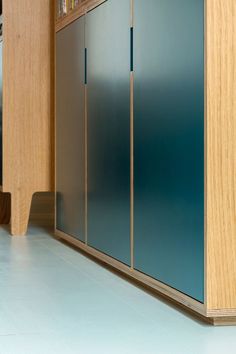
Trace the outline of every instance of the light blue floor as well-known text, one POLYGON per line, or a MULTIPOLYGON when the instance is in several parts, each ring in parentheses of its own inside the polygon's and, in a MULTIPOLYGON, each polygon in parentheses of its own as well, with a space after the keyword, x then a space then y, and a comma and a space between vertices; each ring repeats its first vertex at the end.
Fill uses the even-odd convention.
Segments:
POLYGON ((28 237, 19 237, 11 238, 4 229, 0 229, 0 354, 68 354, 72 353, 81 354, 203 354, 236 353, 236 327, 225 327, 215 328, 196 321, 167 304, 131 284, 72 249, 52 238, 44 231, 31 226, 28 237))

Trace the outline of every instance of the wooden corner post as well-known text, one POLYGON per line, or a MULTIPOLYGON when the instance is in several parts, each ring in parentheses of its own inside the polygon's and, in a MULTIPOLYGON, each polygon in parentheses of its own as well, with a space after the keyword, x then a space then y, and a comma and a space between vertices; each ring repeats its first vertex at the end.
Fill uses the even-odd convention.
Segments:
POLYGON ((206 305, 208 311, 229 311, 234 310, 236 314, 236 0, 206 0, 206 88, 207 92, 206 127, 206 251, 206 305))
POLYGON ((14 0, 14 6, 10 0, 3 0, 3 16, 4 20, 3 37, 3 183, 2 190, 11 194, 11 231, 13 235, 24 235, 27 229, 32 195, 36 192, 45 192, 53 190, 53 121, 54 117, 53 104, 53 36, 54 18, 53 1, 49 0, 34 1, 30 0, 14 0))

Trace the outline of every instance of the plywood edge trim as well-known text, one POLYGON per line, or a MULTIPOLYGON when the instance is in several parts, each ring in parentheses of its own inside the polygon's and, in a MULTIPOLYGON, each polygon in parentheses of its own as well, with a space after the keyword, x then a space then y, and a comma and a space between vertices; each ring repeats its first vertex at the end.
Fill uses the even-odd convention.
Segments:
POLYGON ((236 324, 236 317, 215 317, 217 318, 213 318, 210 323, 211 323, 215 326, 235 326, 236 324))
POLYGON ((235 321, 236 319, 236 309, 209 309, 211 310, 207 310, 207 317, 217 318, 230 317, 235 317, 235 321))
POLYGON ((55 229, 55 235, 60 238, 65 240, 90 255, 96 258, 123 273, 133 279, 159 293, 170 299, 203 316, 206 316, 206 310, 204 304, 201 303, 178 291, 138 271, 133 269, 126 265, 102 253, 78 240, 70 236, 59 230, 55 229))
POLYGON ((55 29, 56 31, 57 32, 61 30, 65 27, 69 25, 73 22, 93 9, 98 6, 107 1, 108 0, 88 0, 76 8, 76 9, 69 12, 68 14, 61 18, 57 20, 56 21, 55 29))

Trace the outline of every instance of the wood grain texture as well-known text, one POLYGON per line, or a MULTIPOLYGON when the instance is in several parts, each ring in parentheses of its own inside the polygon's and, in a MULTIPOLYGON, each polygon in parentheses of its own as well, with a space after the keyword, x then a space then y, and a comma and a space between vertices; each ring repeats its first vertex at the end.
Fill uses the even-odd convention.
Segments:
POLYGON ((207 315, 207 317, 214 318, 224 318, 228 317, 231 318, 235 317, 236 319, 236 309, 221 309, 217 310, 208 310, 206 311, 207 315))
POLYGON ((67 26, 74 21, 85 14, 89 11, 106 1, 108 0, 85 0, 80 3, 78 7, 71 11, 65 16, 59 19, 57 19, 56 24, 56 32, 60 31, 62 29, 67 26))
POLYGON ((236 317, 222 317, 220 318, 212 318, 212 324, 215 326, 235 326, 236 324, 236 317))
POLYGON ((3 0, 4 31, 3 36, 3 144, 3 192, 11 192, 12 202, 12 233, 20 235, 26 232, 30 209, 32 195, 36 192, 43 191, 49 191, 53 189, 53 111, 54 107, 52 97, 54 87, 52 66, 53 62, 53 47, 52 43, 54 10, 53 2, 49 0, 32 1, 28 0, 14 0, 14 7, 10 0, 3 0))
POLYGON ((236 309, 236 303, 236 0, 206 0, 206 94, 207 98, 206 117, 206 200, 206 300, 207 309, 236 309))

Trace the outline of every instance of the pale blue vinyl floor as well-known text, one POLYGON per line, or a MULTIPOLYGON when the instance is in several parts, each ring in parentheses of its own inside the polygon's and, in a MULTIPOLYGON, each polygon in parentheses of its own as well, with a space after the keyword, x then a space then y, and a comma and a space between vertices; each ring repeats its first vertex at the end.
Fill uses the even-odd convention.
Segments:
POLYGON ((27 237, 10 237, 7 230, 0 229, 0 354, 68 354, 72 353, 81 354, 207 354, 236 353, 236 327, 213 327, 197 321, 168 304, 130 283, 94 262, 78 252, 51 237, 50 233, 32 226, 27 237))

